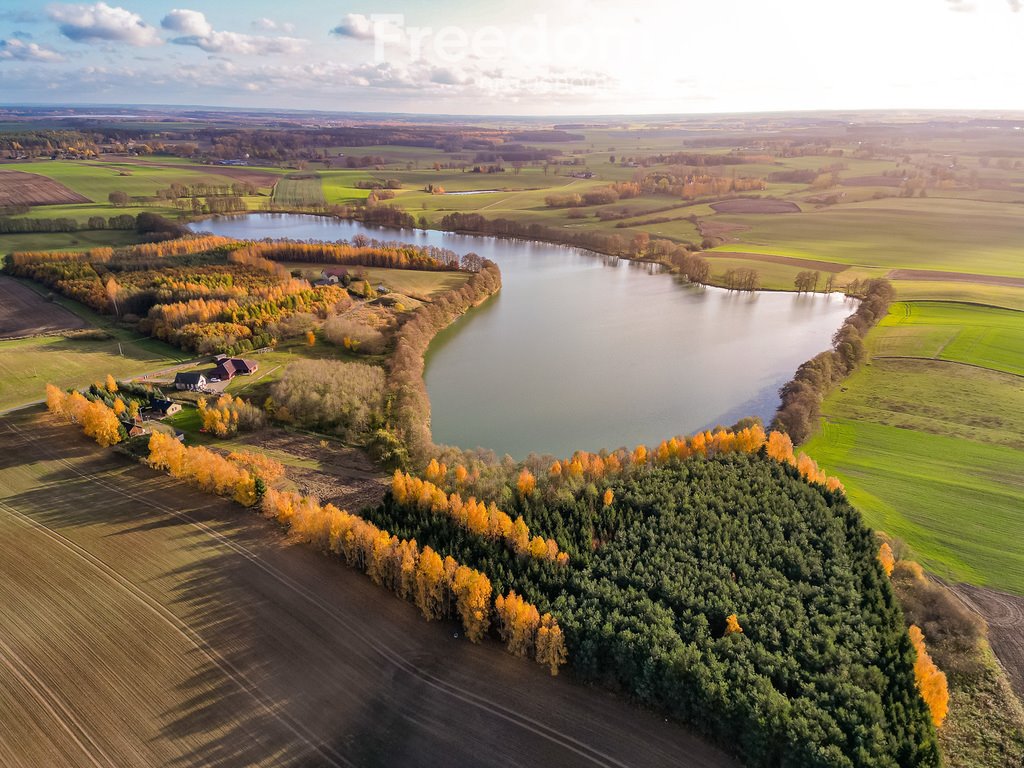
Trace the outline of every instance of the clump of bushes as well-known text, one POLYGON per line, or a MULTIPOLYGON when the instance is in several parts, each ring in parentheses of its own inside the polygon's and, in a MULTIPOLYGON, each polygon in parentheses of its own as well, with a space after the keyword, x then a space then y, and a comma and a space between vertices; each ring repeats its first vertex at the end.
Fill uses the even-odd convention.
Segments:
POLYGON ((383 421, 385 382, 385 371, 378 366, 329 360, 302 360, 289 365, 281 379, 272 386, 267 410, 278 421, 340 435, 349 439, 356 439, 379 427, 383 421))
POLYGON ((386 338, 380 330, 358 319, 344 316, 333 316, 327 320, 323 327, 324 333, 328 340, 349 350, 371 355, 380 354, 386 349, 386 338))

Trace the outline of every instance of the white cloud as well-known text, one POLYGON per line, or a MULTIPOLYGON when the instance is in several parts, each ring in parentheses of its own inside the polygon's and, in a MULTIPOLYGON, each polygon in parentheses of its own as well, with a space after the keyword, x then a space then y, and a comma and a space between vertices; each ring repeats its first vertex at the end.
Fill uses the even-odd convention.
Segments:
POLYGON ((69 39, 78 42, 108 41, 121 42, 138 47, 157 45, 162 43, 155 28, 145 24, 139 15, 120 7, 112 7, 103 2, 91 5, 60 5, 52 7, 48 13, 50 19, 59 23, 59 31, 69 39))
POLYGON ((0 60, 36 61, 41 62, 55 62, 63 60, 63 56, 55 51, 44 48, 35 43, 27 43, 17 39, 0 40, 0 60))
POLYGON ((331 33, 337 36, 346 37, 362 40, 371 40, 375 38, 374 22, 369 18, 362 14, 349 13, 345 15, 340 24, 331 30, 331 33))
POLYGON ((282 31, 291 34, 294 30, 294 24, 287 22, 279 22, 266 17, 262 17, 252 22, 253 28, 263 31, 282 31))
POLYGON ((185 9, 174 9, 163 18, 160 25, 165 29, 185 35, 202 37, 210 35, 213 31, 212 27, 206 19, 202 12, 185 9))
POLYGON ((215 31, 202 12, 184 9, 175 9, 165 16, 161 23, 162 28, 182 34, 170 40, 173 44, 193 46, 210 53, 253 55, 282 54, 295 54, 301 52, 307 41, 289 37, 254 36, 235 32, 215 31))

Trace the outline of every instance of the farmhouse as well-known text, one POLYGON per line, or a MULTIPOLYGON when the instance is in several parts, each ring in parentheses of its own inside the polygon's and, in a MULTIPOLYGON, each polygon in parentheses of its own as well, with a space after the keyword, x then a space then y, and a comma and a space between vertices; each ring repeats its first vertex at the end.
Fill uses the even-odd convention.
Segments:
POLYGON ((337 283, 345 277, 349 275, 349 269, 342 267, 333 267, 329 268, 326 268, 321 271, 321 278, 331 283, 337 283))
POLYGON ((258 365, 255 361, 236 358, 231 358, 220 362, 216 368, 211 372, 211 378, 216 378, 222 381, 230 381, 235 375, 250 375, 258 369, 258 365))
POLYGON ((166 399, 151 397, 149 407, 152 418, 161 419, 175 414, 181 411, 182 407, 181 404, 166 399))
POLYGON ((129 437, 133 437, 148 434, 148 430, 142 425, 140 416, 133 419, 129 418, 124 418, 120 419, 120 424, 125 430, 129 437))
POLYGON ((177 390, 199 391, 203 390, 207 387, 208 381, 207 377, 203 373, 197 372, 180 372, 175 375, 174 385, 177 390))

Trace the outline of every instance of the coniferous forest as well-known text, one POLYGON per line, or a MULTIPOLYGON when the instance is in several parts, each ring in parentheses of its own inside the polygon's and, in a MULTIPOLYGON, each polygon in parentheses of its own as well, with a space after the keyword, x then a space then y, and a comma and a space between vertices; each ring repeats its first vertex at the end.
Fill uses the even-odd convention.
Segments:
POLYGON ((400 505, 391 494, 381 508, 365 512, 370 520, 404 539, 413 539, 489 575, 498 595, 513 589, 541 611, 556 614, 565 634, 570 668, 576 677, 615 689, 691 725, 731 749, 749 766, 939 766, 940 758, 930 715, 915 685, 913 651, 898 604, 876 556, 878 544, 840 491, 804 481, 794 466, 769 459, 764 448, 757 454, 727 453, 630 466, 595 482, 544 479, 540 484, 506 484, 497 501, 513 518, 521 514, 531 532, 553 538, 569 556, 567 564, 519 555, 499 539, 480 536, 412 499, 400 505))

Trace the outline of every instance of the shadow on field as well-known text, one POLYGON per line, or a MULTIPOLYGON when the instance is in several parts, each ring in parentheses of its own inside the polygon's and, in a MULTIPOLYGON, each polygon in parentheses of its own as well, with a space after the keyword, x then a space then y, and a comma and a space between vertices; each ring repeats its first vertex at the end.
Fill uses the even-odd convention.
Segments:
MULTIPOLYGON (((17 463, 33 464, 39 481, 33 485, 16 470, 8 475, 26 483, 3 496, 11 506, 79 545, 127 584, 128 598, 144 602, 165 619, 159 646, 187 650, 165 661, 173 686, 151 704, 149 738, 138 747, 154 756, 153 762, 185 768, 272 765, 409 766, 620 765, 713 767, 735 765, 728 757, 680 728, 604 692, 571 683, 565 675, 552 679, 541 666, 507 655, 488 639, 476 646, 459 637, 462 628, 448 622, 424 622, 413 605, 397 599, 357 572, 304 546, 289 546, 275 525, 231 503, 207 496, 109 451, 96 450, 75 431, 21 415, 10 421, 24 430, 21 437, 0 425, 0 457, 18 453, 17 463)), ((146 644, 150 637, 125 637, 127 650, 146 644)))

